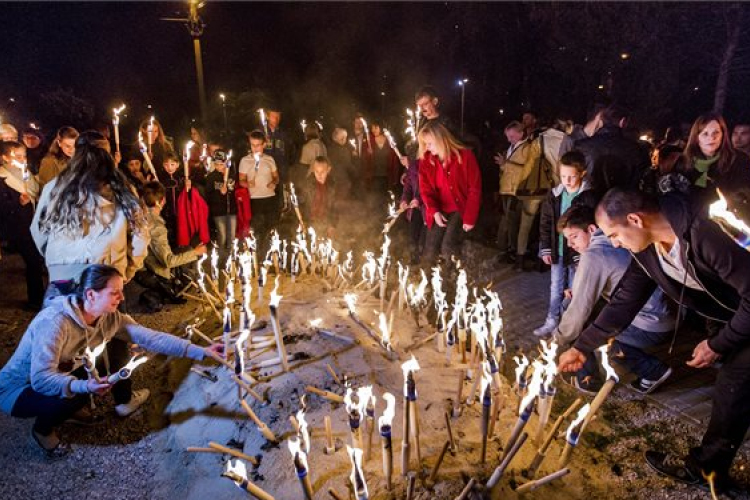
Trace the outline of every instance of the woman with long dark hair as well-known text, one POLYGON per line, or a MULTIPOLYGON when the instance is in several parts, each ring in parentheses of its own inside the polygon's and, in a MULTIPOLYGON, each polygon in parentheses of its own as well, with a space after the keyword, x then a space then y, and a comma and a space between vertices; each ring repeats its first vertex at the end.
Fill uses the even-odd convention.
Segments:
POLYGON ((96 263, 113 265, 128 282, 142 266, 147 253, 149 238, 145 212, 137 195, 120 169, 116 168, 114 160, 107 150, 108 144, 102 135, 96 132, 86 132, 78 138, 75 153, 68 167, 42 193, 31 227, 32 235, 39 251, 44 256, 50 279, 46 297, 68 293, 73 282, 88 265, 96 263))
MULTIPOLYGON (((159 177, 162 182, 166 172, 164 171, 163 164, 165 156, 168 152, 175 152, 173 141, 170 137, 166 136, 161 123, 157 119, 149 118, 142 121, 139 127, 140 136, 148 148, 148 152, 159 177)), ((138 149, 139 145, 135 144, 135 149, 138 149)))
POLYGON ((88 422, 92 420, 85 407, 91 394, 102 396, 112 390, 115 403, 115 412, 121 417, 128 417, 147 400, 150 394, 148 389, 132 390, 132 382, 128 377, 112 384, 108 381, 103 364, 84 365, 86 348, 93 350, 105 344, 110 366, 117 371, 126 364, 132 355, 128 346, 134 343, 147 350, 167 355, 201 360, 208 354, 221 352, 221 347, 217 345, 204 348, 169 334, 152 330, 138 324, 129 316, 118 311, 118 307, 123 298, 123 278, 116 268, 104 265, 91 265, 84 270, 72 294, 57 298, 32 320, 12 357, 0 372, 0 411, 22 419, 36 417, 31 436, 49 458, 59 458, 69 453, 70 447, 61 441, 55 429, 69 418, 88 422))

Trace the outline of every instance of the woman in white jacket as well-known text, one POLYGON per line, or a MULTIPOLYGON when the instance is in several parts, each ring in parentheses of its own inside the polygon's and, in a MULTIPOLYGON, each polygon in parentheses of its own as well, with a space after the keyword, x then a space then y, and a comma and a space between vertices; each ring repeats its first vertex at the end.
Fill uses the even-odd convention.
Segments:
POLYGON ((75 153, 67 169, 44 187, 31 227, 31 233, 49 271, 50 283, 45 296, 45 305, 50 297, 71 292, 74 281, 89 264, 107 264, 116 267, 127 283, 142 266, 148 250, 149 236, 146 214, 130 183, 116 166, 110 153, 108 142, 98 132, 84 132, 78 139, 75 153))
POLYGON ((71 449, 60 441, 55 428, 84 409, 89 394, 103 395, 112 389, 116 413, 122 417, 130 415, 149 398, 149 389, 132 390, 131 380, 127 378, 111 384, 98 363, 100 378, 88 367, 84 367, 84 356, 87 348, 93 350, 105 344, 110 367, 120 370, 130 359, 129 344, 134 343, 146 350, 168 355, 201 360, 208 354, 221 352, 221 346, 217 344, 204 348, 169 334, 152 330, 138 324, 129 316, 118 311, 118 306, 123 299, 123 279, 118 270, 107 265, 93 265, 85 269, 74 294, 55 298, 31 322, 12 357, 0 372, 0 411, 21 418, 37 417, 32 429, 32 437, 51 459, 66 455, 71 449))

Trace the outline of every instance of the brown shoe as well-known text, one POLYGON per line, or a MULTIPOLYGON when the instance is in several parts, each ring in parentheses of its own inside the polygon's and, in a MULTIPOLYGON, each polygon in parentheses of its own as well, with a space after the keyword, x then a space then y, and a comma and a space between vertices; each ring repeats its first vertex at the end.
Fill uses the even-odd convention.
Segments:
POLYGON ((62 458, 68 455, 72 450, 69 444, 62 441, 54 431, 46 437, 36 433, 32 428, 31 435, 36 444, 42 449, 47 459, 54 460, 62 458))

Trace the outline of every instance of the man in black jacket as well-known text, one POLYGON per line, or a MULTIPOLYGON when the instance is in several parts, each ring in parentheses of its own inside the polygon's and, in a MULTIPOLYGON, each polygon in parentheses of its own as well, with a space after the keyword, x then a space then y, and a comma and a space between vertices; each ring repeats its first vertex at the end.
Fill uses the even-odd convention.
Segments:
POLYGON ((627 121, 627 112, 621 107, 617 105, 612 105, 601 111, 601 126, 592 137, 579 140, 575 142, 575 148, 585 155, 587 164, 587 174, 593 190, 603 195, 609 188, 637 188, 641 178, 650 165, 649 151, 637 141, 624 136, 623 131, 627 121))
POLYGON ((704 476, 715 472, 718 489, 729 488, 729 469, 750 425, 750 272, 750 253, 740 247, 707 217, 706 211, 681 196, 670 194, 658 200, 641 192, 613 189, 606 194, 598 206, 596 215, 597 223, 615 247, 621 246, 633 252, 633 259, 611 300, 594 322, 580 336, 572 348, 561 355, 558 367, 563 371, 577 371, 594 349, 619 333, 628 325, 658 286, 682 307, 687 307, 706 317, 723 323, 720 332, 696 345, 688 366, 705 369, 721 359, 722 364, 716 380, 711 418, 700 446, 692 449, 686 458, 655 451, 647 451, 645 457, 650 466, 659 472, 680 481, 701 486, 707 485, 704 476))

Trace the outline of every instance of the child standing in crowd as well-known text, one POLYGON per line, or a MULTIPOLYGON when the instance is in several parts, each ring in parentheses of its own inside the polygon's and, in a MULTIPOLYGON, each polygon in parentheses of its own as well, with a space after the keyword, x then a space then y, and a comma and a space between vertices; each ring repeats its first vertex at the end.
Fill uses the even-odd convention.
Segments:
POLYGON ((586 172, 586 164, 584 155, 576 150, 566 153, 560 160, 560 174, 561 184, 551 190, 543 203, 540 221, 540 244, 539 255, 546 264, 551 266, 551 277, 549 306, 545 323, 533 331, 534 335, 543 337, 552 333, 559 323, 564 307, 564 291, 572 287, 574 272, 574 261, 578 260, 578 254, 566 245, 563 236, 557 229, 557 224, 560 218, 572 204, 574 199, 589 188, 588 183, 584 179, 586 172))
POLYGON ((79 133, 75 128, 66 126, 59 129, 46 155, 41 161, 39 170, 38 179, 41 191, 47 183, 58 176, 67 166, 75 151, 75 146, 79 133))
POLYGON ((162 166, 164 173, 162 176, 161 182, 165 189, 166 195, 166 201, 161 213, 166 225, 170 244, 174 245, 176 241, 177 221, 177 203, 179 195, 185 187, 190 185, 190 180, 185 181, 183 172, 180 168, 179 159, 175 153, 171 151, 165 154, 162 166))
POLYGON ((133 185, 134 185, 140 194, 144 185, 155 180, 152 176, 152 174, 145 170, 143 164, 143 157, 140 151, 133 151, 127 161, 126 168, 124 172, 133 185))
POLYGON ((206 177, 206 201, 217 232, 217 245, 219 249, 231 250, 233 240, 236 234, 237 222, 237 209, 235 195, 235 181, 233 173, 227 163, 227 153, 222 150, 217 150, 213 156, 213 169, 206 177))
POLYGON ((320 130, 317 124, 313 123, 306 126, 304 133, 306 143, 302 148, 299 160, 300 165, 298 168, 299 172, 295 174, 296 179, 292 178, 292 182, 301 184, 313 174, 313 163, 319 157, 328 157, 326 146, 321 139, 320 130))
POLYGON ((331 165, 328 159, 323 156, 319 156, 313 160, 311 167, 313 175, 307 179, 304 185, 304 199, 305 219, 315 228, 318 235, 333 238, 335 234, 336 225, 338 220, 338 214, 336 209, 337 199, 336 184, 330 175, 331 165))
POLYGON ((250 191, 252 217, 251 226, 260 244, 264 245, 271 229, 277 220, 278 205, 276 201, 276 188, 279 182, 279 174, 273 157, 264 153, 266 138, 262 131, 256 130, 249 134, 250 153, 242 158, 239 167, 239 184, 250 191))
POLYGON ((5 222, 3 234, 20 254, 24 261, 27 291, 27 308, 37 310, 41 308, 44 293, 43 274, 44 262, 35 245, 29 229, 34 215, 34 209, 39 192, 39 187, 32 174, 26 171, 26 149, 23 144, 16 142, 2 142, 0 146, 0 157, 2 161, 0 165, 0 212, 5 222))

